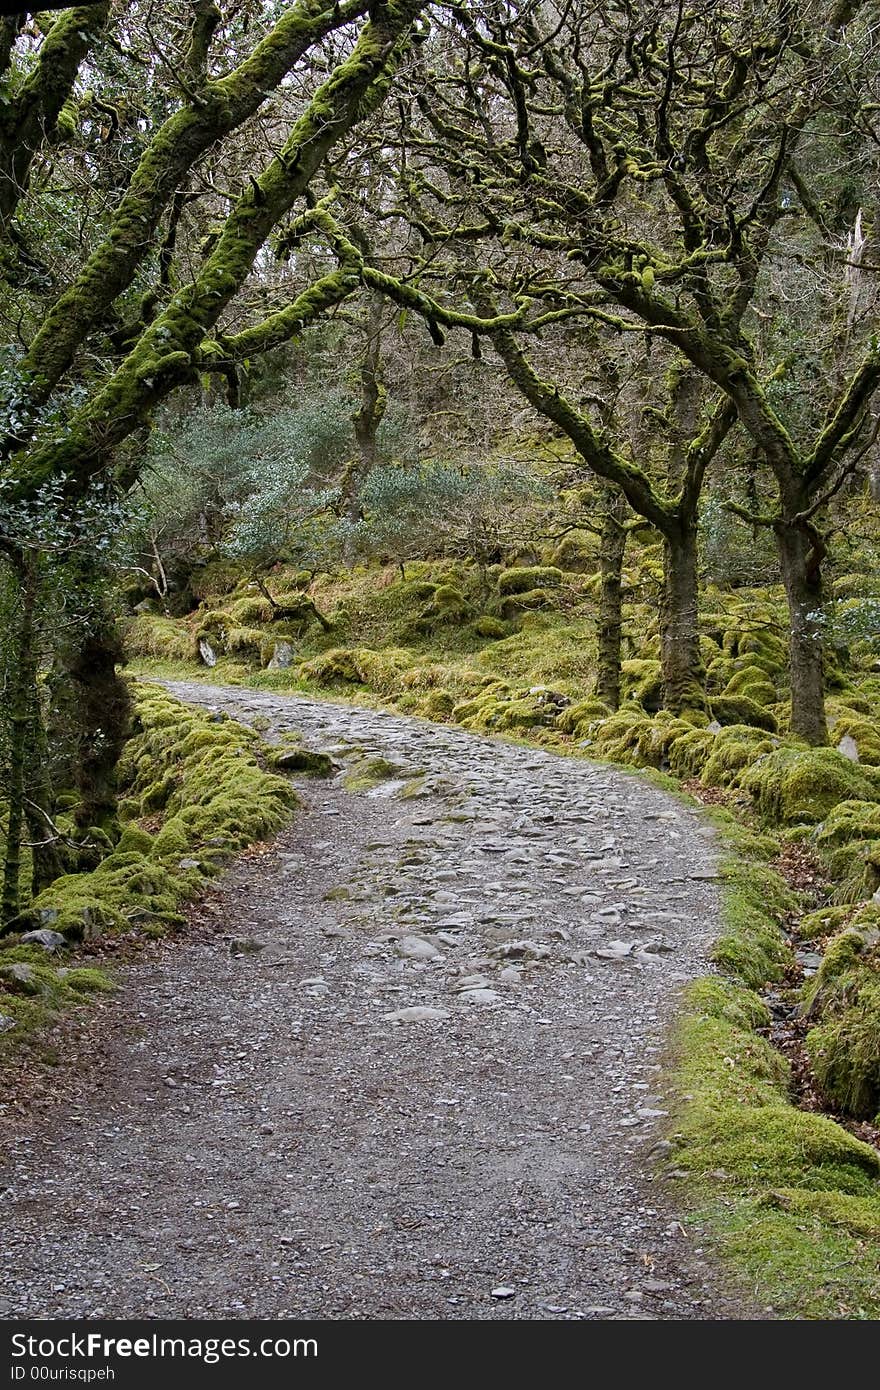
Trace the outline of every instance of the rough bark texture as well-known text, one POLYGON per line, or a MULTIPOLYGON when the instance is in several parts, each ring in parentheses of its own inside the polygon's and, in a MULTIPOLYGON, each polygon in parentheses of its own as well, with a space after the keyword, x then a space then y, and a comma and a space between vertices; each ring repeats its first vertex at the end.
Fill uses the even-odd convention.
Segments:
POLYGON ((37 665, 35 631, 37 595, 35 578, 30 558, 26 556, 16 567, 20 584, 20 602, 14 639, 14 659, 8 711, 9 733, 9 751, 6 781, 6 842, 0 915, 4 924, 9 923, 19 912, 27 772, 31 759, 31 745, 37 665))
POLYGON ((661 657, 664 707, 674 713, 705 708, 704 667, 700 650, 698 627, 698 588, 697 529, 695 520, 664 536, 664 586, 661 607, 661 657))
POLYGON ((822 581, 821 564, 823 550, 820 539, 808 528, 779 524, 775 529, 783 582, 789 607, 791 633, 790 640, 791 733, 814 745, 825 745, 828 739, 824 701, 822 581))
POLYGON ((601 585, 598 620, 598 645, 596 695, 614 710, 618 709, 620 698, 622 613, 622 572, 626 547, 627 531, 623 520, 627 510, 625 499, 616 488, 607 488, 602 526, 600 556, 601 585))
MULTIPOLYGON (((361 517, 361 493, 363 486, 376 464, 378 455, 378 432, 387 407, 387 393, 382 379, 381 330, 384 299, 374 291, 372 295, 367 327, 368 341, 361 361, 360 374, 361 399, 359 407, 353 417, 354 430, 357 453, 346 471, 343 483, 343 514, 352 529, 361 517)), ((351 532, 346 541, 346 564, 352 564, 354 557, 353 536, 351 532)))
POLYGON ((83 827, 112 828, 116 816, 116 766, 128 736, 131 714, 131 700, 128 687, 116 668, 124 657, 121 641, 111 618, 102 612, 71 654, 67 671, 74 688, 79 729, 76 777, 81 800, 76 812, 77 823, 83 827))

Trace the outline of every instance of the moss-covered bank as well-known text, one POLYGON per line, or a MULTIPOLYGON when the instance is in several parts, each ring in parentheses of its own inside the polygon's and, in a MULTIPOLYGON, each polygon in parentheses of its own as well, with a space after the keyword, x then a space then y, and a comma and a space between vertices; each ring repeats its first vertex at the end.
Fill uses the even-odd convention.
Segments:
POLYGON ((11 932, 0 940, 0 1054, 10 1051, 43 1028, 62 1009, 82 1001, 86 992, 111 988, 107 975, 91 967, 70 967, 80 942, 95 952, 98 939, 123 933, 128 938, 160 936, 181 923, 180 904, 193 897, 235 852, 277 831, 290 819, 297 797, 288 779, 265 769, 271 755, 254 731, 222 715, 214 715, 187 706, 155 686, 137 686, 136 732, 128 744, 121 766, 120 837, 94 870, 59 878, 32 901, 11 932))

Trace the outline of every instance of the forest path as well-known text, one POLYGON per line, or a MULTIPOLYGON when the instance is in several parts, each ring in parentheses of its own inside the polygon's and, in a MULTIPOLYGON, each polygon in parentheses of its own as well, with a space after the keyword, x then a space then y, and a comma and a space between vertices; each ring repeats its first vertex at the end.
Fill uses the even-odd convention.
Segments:
POLYGON ((303 809, 265 853, 242 857, 197 909, 196 920, 212 926, 125 970, 118 1028, 62 1102, 10 1145, 0 1186, 0 1316, 52 1316, 606 1319, 754 1317, 729 1300, 667 1204, 668 1184, 651 1185, 649 1151, 665 1112, 660 1066, 666 1030, 683 982, 702 972, 719 915, 711 832, 692 811, 647 784, 607 768, 392 714, 302 698, 175 681, 167 687, 185 700, 302 734, 306 747, 329 751, 342 766, 362 749, 400 765, 402 776, 356 793, 341 778, 301 781, 303 809), (410 1008, 437 1010, 419 1022, 388 1018, 410 1008), (263 948, 239 951, 234 942, 250 938, 263 948))

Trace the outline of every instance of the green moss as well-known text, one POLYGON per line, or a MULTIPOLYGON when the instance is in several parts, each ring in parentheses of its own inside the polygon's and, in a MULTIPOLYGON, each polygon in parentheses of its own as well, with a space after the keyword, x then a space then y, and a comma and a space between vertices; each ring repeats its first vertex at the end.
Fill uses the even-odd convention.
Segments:
POLYGON ((743 860, 733 860, 722 866, 726 884, 722 906, 724 930, 716 942, 711 956, 715 963, 751 989, 759 989, 768 983, 781 980, 792 963, 792 954, 780 926, 785 914, 795 908, 797 900, 780 875, 766 865, 743 860))
POLYGON ((511 568, 503 571, 498 577, 498 591, 502 596, 523 595, 536 590, 545 590, 556 587, 562 584, 564 577, 562 570, 554 566, 532 566, 511 568))
POLYGON ((236 627, 248 629, 271 622, 273 617, 273 609, 271 604, 265 597, 256 595, 247 595, 235 601, 230 607, 229 612, 236 627))
POLYGON ((801 822, 816 823, 825 819, 833 808, 842 802, 856 800, 880 802, 880 773, 861 768, 836 751, 826 748, 805 750, 781 748, 763 758, 743 776, 742 785, 753 797, 759 810, 766 820, 785 825, 801 822))
POLYGON ((294 772, 312 776, 327 777, 333 774, 335 766, 331 758, 325 754, 304 749, 287 747, 272 750, 268 756, 269 765, 286 772, 294 772))
POLYGON ((343 648, 336 648, 323 653, 300 666, 299 673, 302 677, 319 685, 328 686, 355 684, 361 683, 361 675, 351 651, 343 648))
POLYGON ((193 654, 191 634, 179 623, 172 619, 146 613, 132 618, 124 627, 124 645, 129 658, 146 657, 162 657, 169 660, 189 660, 193 654))
POLYGON ((153 838, 149 833, 133 823, 129 823, 123 831, 117 846, 117 852, 136 852, 142 855, 150 854, 154 843, 153 838))
POLYGON ((562 732, 577 738, 587 738, 599 723, 609 717, 611 713, 609 706, 595 696, 574 702, 564 709, 556 718, 556 727, 562 732))
POLYGON ((383 757, 364 755, 352 761, 352 769, 344 779, 344 786, 351 791, 369 790, 385 781, 403 779, 419 776, 422 770, 408 768, 383 757))
POLYGON ((671 743, 668 755, 671 772, 682 778, 692 778, 699 775, 711 755, 716 739, 715 733, 707 729, 690 728, 671 743))
POLYGON ((788 1065, 765 1039, 727 1019, 702 1012, 693 994, 688 996, 689 1011, 681 1023, 677 1039, 681 1059, 677 1085, 688 1099, 676 1122, 675 1166, 731 1187, 753 1191, 769 1184, 877 1196, 880 1173, 880 1154, 822 1115, 800 1111, 788 1104, 788 1065))
POLYGON ((822 1091, 840 1110, 857 1118, 876 1121, 880 1116, 880 970, 868 966, 863 966, 840 976, 834 988, 822 996, 822 1022, 807 1033, 806 1048, 814 1074, 822 1091))
POLYGON ((844 1203, 849 1204, 850 1220, 857 1221, 856 1212, 863 1211, 865 1221, 871 1221, 876 1199, 777 1187, 770 1192, 703 1203, 695 1215, 703 1227, 713 1230, 719 1254, 742 1272, 745 1287, 764 1304, 771 1307, 776 1318, 831 1320, 875 1319, 880 1315, 880 1282, 877 1277, 879 1243, 847 1229, 840 1219, 844 1203))
POLYGON ((822 1091, 837 1108, 860 1119, 876 1119, 880 1110, 880 950, 877 945, 880 933, 862 914, 861 929, 852 924, 828 942, 819 971, 804 987, 803 994, 808 1016, 819 1021, 807 1034, 806 1047, 812 1069, 822 1091))
POLYGON ((776 733, 778 727, 778 723, 773 713, 744 693, 733 696, 726 694, 711 699, 710 707, 713 718, 723 725, 746 725, 776 733))
POLYGON ((876 720, 861 718, 856 714, 840 711, 834 715, 831 722, 830 735, 831 740, 836 746, 843 738, 852 738, 856 745, 859 763, 875 767, 880 766, 880 731, 876 720))
POLYGON ((479 637, 491 640, 498 640, 510 635, 510 627, 499 619, 489 614, 484 614, 477 618, 472 625, 475 632, 479 637))
POLYGON ((854 839, 867 840, 880 838, 880 802, 851 800, 841 802, 832 808, 815 833, 816 842, 823 851, 854 839))
POLYGON ((777 698, 776 688, 767 677, 766 672, 761 666, 747 664, 732 673, 723 692, 725 696, 743 695, 760 704, 773 704, 777 698))
POLYGON ((262 771, 257 758, 259 743, 253 731, 229 720, 219 721, 183 705, 163 692, 143 687, 137 701, 141 732, 130 741, 119 769, 124 793, 147 810, 164 810, 166 820, 154 838, 129 822, 117 847, 94 871, 61 877, 35 899, 27 915, 36 925, 49 923, 72 939, 91 938, 109 930, 129 930, 136 925, 155 923, 177 925, 179 900, 194 893, 203 877, 198 870, 180 871, 179 860, 191 857, 210 867, 225 853, 261 838, 287 822, 296 797, 287 780, 262 771))
POLYGON ((711 751, 702 768, 700 779, 705 786, 738 786, 741 773, 755 762, 758 757, 773 751, 773 743, 752 726, 734 724, 720 730, 715 736, 711 745, 711 751))
POLYGON ((698 1014, 721 1019, 744 1031, 768 1028, 771 1022, 770 1010, 761 998, 754 992, 718 976, 706 976, 695 981, 688 987, 687 1000, 689 1008, 698 1014))
POLYGON ((259 664, 261 657, 261 652, 264 636, 260 629, 241 626, 230 626, 226 631, 224 645, 224 650, 229 653, 249 660, 259 664))
POLYGON ((546 609, 553 606, 554 600, 552 593, 545 588, 537 588, 505 596, 501 603, 501 613, 503 618, 509 621, 524 613, 534 610, 546 609))
POLYGON ((595 541, 587 532, 574 530, 567 533, 547 557, 553 567, 571 573, 589 573, 597 568, 597 549, 595 541))

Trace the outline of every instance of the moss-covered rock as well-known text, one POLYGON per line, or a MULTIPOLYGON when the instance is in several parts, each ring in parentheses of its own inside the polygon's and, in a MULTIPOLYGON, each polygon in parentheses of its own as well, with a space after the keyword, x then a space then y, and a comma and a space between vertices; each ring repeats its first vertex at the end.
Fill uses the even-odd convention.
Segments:
POLYGON ((773 751, 773 743, 763 734, 753 727, 734 724, 720 730, 713 739, 710 753, 701 770, 700 779, 706 786, 736 786, 744 769, 748 768, 760 757, 773 751))
POLYGON ((807 1033, 806 1046, 812 1069, 823 1092, 839 1109, 859 1119, 878 1120, 880 1113, 880 967, 876 952, 857 944, 858 933, 850 932, 837 939, 833 974, 827 970, 813 1007, 820 1001, 821 1022, 807 1033))
POLYGON ((834 807, 845 801, 858 800, 872 802, 880 801, 880 773, 861 767, 831 748, 809 749, 779 748, 761 759, 744 774, 741 785, 752 795, 761 814, 769 821, 784 825, 822 822, 834 807))
POLYGON ((670 744, 668 755, 670 770, 673 774, 681 778, 692 778, 700 775, 715 746, 716 734, 712 730, 699 728, 689 728, 670 744))
POLYGON ((510 627, 500 619, 490 614, 483 614, 476 619, 472 625, 474 631, 479 637, 491 640, 500 640, 510 635, 510 627))
POLYGON ((535 588, 524 592, 508 595, 502 599, 500 609, 502 617, 508 621, 514 620, 517 616, 530 611, 549 608, 553 606, 554 600, 552 593, 545 588, 535 588))
POLYGON ((663 687, 661 667, 659 660, 639 658, 624 660, 621 665, 621 692, 625 701, 638 703, 646 712, 655 713, 661 708, 663 687))
POLYGON ((569 704, 556 718, 556 725, 562 733, 579 738, 588 737, 599 722, 609 717, 611 713, 609 706, 595 696, 569 704))
POLYGON ((862 718, 859 714, 839 708, 829 721, 829 738, 836 747, 844 740, 852 740, 859 763, 880 768, 880 726, 876 719, 862 718))
POLYGON ((569 531, 552 551, 549 557, 552 566, 568 573, 589 573, 597 568, 596 542, 587 532, 577 531, 569 531))
POLYGON ((745 693, 734 695, 724 694, 711 699, 710 707, 713 718, 723 725, 747 725, 775 733, 778 729, 778 723, 774 714, 745 693))
POLYGON ((765 669, 748 662, 737 670, 733 671, 723 692, 725 696, 744 695, 760 704, 773 704, 777 698, 776 688, 768 678, 765 669))
POLYGON ((298 672, 301 677, 318 685, 329 686, 356 684, 362 683, 362 678, 352 650, 344 648, 333 648, 299 665, 298 672))
POLYGON ((562 570, 555 566, 529 566, 511 568, 503 571, 498 577, 498 591, 503 596, 522 595, 535 590, 545 590, 556 587, 562 584, 564 577, 562 570))
POLYGON ((269 765, 281 771, 310 776, 325 777, 332 776, 337 767, 329 755, 299 747, 287 747, 272 749, 267 758, 269 765))
POLYGON ((824 821, 819 825, 815 833, 816 843, 822 851, 855 839, 868 840, 880 838, 880 802, 851 800, 838 803, 829 813, 824 821))

